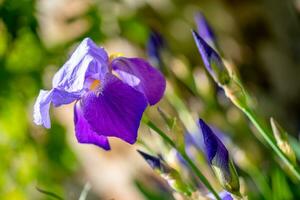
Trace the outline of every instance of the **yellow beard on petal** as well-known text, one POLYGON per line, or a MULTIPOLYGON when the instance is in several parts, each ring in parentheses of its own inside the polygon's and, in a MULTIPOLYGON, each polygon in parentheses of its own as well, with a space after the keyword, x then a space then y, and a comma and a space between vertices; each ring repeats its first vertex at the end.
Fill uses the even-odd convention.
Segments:
POLYGON ((91 83, 90 88, 90 90, 95 90, 99 87, 101 83, 100 80, 95 80, 91 83))

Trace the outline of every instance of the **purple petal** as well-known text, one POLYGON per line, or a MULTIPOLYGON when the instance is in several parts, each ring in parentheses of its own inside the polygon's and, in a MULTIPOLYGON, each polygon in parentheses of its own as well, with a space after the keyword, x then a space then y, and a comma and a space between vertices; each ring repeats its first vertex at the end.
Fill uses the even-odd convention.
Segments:
MULTIPOLYGON (((228 192, 224 190, 223 191, 219 193, 219 197, 220 196, 222 200, 233 200, 233 199, 232 195, 228 192)), ((206 196, 210 198, 208 199, 212 199, 215 200, 215 198, 213 194, 211 193, 210 193, 206 196)))
POLYGON ((135 142, 137 137, 137 133, 142 115, 147 106, 147 101, 143 94, 123 82, 111 74, 108 74, 103 82, 103 86, 98 91, 94 91, 89 92, 83 97, 82 102, 82 107, 85 118, 91 126, 93 130, 102 135, 107 136, 112 136, 117 137, 131 144, 135 142))
POLYGON ((239 190, 240 186, 239 183, 239 179, 236 170, 232 161, 229 157, 229 154, 225 146, 213 132, 209 126, 201 119, 199 121, 203 136, 207 156, 210 164, 213 168, 215 172, 215 173, 224 189, 234 194, 239 194, 239 190))
POLYGON ((108 140, 107 137, 102 135, 98 134, 92 130, 89 124, 85 118, 84 118, 80 104, 79 100, 75 105, 74 108, 74 120, 76 137, 79 143, 85 143, 94 144, 106 150, 110 150, 110 145, 108 140))
POLYGON ((216 39, 215 35, 212 30, 211 27, 208 22, 204 15, 200 12, 198 12, 195 16, 195 20, 197 27, 198 32, 201 38, 203 38, 209 45, 215 49, 216 45, 216 39))
POLYGON ((124 82, 135 88, 139 91, 143 93, 146 97, 150 105, 156 104, 162 97, 164 93, 166 85, 166 82, 162 74, 156 69, 149 64, 149 63, 142 59, 138 58, 128 58, 120 57, 113 60, 111 64, 113 69, 119 76, 124 82))
POLYGON ((104 49, 99 47, 90 39, 86 37, 80 44, 66 63, 61 67, 59 71, 55 74, 52 82, 53 88, 59 88, 64 90, 68 92, 79 92, 86 88, 85 82, 89 79, 95 79, 102 80, 108 71, 108 63, 109 61, 108 56, 104 49))
POLYGON ((200 118, 199 122, 203 136, 205 146, 206 154, 210 163, 211 164, 215 164, 222 168, 227 169, 229 164, 229 155, 227 150, 223 143, 222 143, 212 131, 210 127, 201 119, 200 118))
POLYGON ((219 194, 222 199, 223 200, 234 200, 232 196, 229 192, 225 191, 223 191, 219 194))
POLYGON ((193 36, 201 56, 203 60, 205 66, 208 71, 213 78, 218 82, 222 81, 224 80, 220 80, 219 74, 220 74, 224 71, 226 71, 227 72, 221 58, 217 52, 210 46, 206 43, 206 42, 197 32, 193 31, 193 36))
POLYGON ((68 93, 64 91, 56 89, 53 89, 49 91, 43 90, 41 90, 38 96, 34 105, 34 109, 33 113, 34 121, 37 125, 42 125, 47 128, 50 128, 51 126, 49 112, 50 104, 52 101, 55 106, 59 106, 63 104, 68 104, 80 98, 80 94, 74 93, 68 93))

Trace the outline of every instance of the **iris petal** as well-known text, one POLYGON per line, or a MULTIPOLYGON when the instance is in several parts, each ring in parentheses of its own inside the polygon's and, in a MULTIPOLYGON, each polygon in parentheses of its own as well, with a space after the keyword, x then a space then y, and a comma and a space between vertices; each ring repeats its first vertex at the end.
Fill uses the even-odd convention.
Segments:
POLYGON ((62 90, 57 89, 53 89, 49 91, 45 90, 41 90, 38 96, 34 105, 34 112, 33 116, 34 118, 34 122, 38 125, 42 125, 47 128, 51 128, 49 112, 50 104, 52 101, 55 106, 59 106, 63 104, 68 104, 80 98, 80 94, 76 93, 68 93, 62 90))
POLYGON ((137 137, 137 133, 142 115, 147 106, 147 101, 144 96, 144 95, 127 84, 123 83, 123 82, 113 75, 107 74, 102 86, 98 91, 91 91, 85 94, 81 101, 83 113, 85 118, 89 123, 92 129, 98 133, 105 136, 111 136, 119 138, 131 144, 135 142, 137 137))
POLYGON ((63 104, 68 104, 80 98, 85 91, 84 90, 89 83, 90 79, 97 79, 101 80, 105 75, 108 71, 108 57, 104 49, 99 47, 90 39, 86 37, 81 43, 74 52, 70 58, 63 66, 54 76, 52 83, 53 89, 49 91, 41 90, 37 99, 34 106, 34 122, 39 125, 43 125, 47 128, 50 128, 50 123, 49 110, 51 102, 56 106, 59 106, 63 104))
POLYGON ((86 119, 84 118, 80 104, 79 100, 75 105, 74 108, 74 120, 76 137, 79 143, 85 143, 94 144, 106 150, 110 150, 110 145, 108 140, 106 136, 100 135, 93 131, 90 126, 86 119))
POLYGON ((224 167, 228 165, 229 161, 228 152, 225 146, 224 145, 217 137, 212 131, 210 127, 201 119, 200 118, 199 122, 203 136, 206 152, 208 159, 208 160, 212 165, 212 162, 216 162, 224 167))
POLYGON ((236 170, 232 161, 230 157, 229 156, 229 152, 221 141, 213 132, 209 126, 201 119, 199 121, 203 136, 204 140, 205 147, 208 160, 214 171, 222 186, 228 191, 235 194, 239 194, 239 188, 240 188, 238 176, 236 170))
POLYGON ((216 78, 217 75, 213 69, 212 64, 216 64, 220 69, 220 70, 224 68, 223 63, 220 56, 219 55, 212 47, 207 44, 207 43, 197 32, 193 31, 193 36, 196 44, 203 60, 204 64, 206 68, 213 78, 216 78))
POLYGON ((112 68, 119 76, 123 81, 136 89, 144 94, 148 101, 150 105, 156 104, 162 97, 166 86, 166 82, 162 74, 156 69, 149 64, 149 63, 142 59, 138 58, 128 58, 120 57, 113 60, 111 64, 112 68), (137 77, 140 80, 137 84, 137 81, 134 81, 137 77))
POLYGON ((109 62, 108 56, 104 49, 99 47, 90 39, 86 37, 80 44, 66 63, 61 67, 59 71, 55 74, 52 82, 53 88, 59 88, 64 90, 68 92, 78 92, 82 91, 85 87, 86 80, 90 78, 94 79, 98 79, 100 80, 104 78, 106 73, 108 73, 108 60, 109 62))
POLYGON ((212 47, 215 49, 216 49, 216 39, 215 35, 208 22, 204 15, 202 13, 198 12, 195 16, 195 20, 197 27, 198 32, 201 37, 202 38, 212 47))

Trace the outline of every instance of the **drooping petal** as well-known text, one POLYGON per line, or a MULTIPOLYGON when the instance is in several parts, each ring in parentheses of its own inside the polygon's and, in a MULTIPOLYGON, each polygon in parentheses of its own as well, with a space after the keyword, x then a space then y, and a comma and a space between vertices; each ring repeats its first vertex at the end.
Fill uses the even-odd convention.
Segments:
POLYGON ((193 31, 193 36, 196 44, 205 66, 207 70, 213 78, 218 84, 223 85, 229 82, 230 78, 227 69, 226 69, 222 60, 218 53, 208 44, 207 43, 197 32, 193 31))
POLYGON ((216 39, 215 35, 208 22, 204 15, 200 12, 197 12, 195 16, 195 20, 197 27, 198 32, 200 36, 201 37, 212 47, 215 49, 216 49, 216 39))
POLYGON ((149 63, 142 59, 138 58, 128 58, 120 57, 113 60, 111 64, 112 68, 119 76, 123 81, 136 89, 144 94, 148 101, 150 105, 156 104, 162 97, 164 93, 166 85, 166 82, 162 74, 156 69, 149 64, 149 63))
POLYGON ((90 39, 86 37, 80 44, 73 53, 67 62, 61 67, 59 71, 55 74, 52 82, 53 88, 59 88, 64 90, 68 92, 78 92, 82 91, 85 87, 86 81, 90 78, 99 80, 103 79, 105 75, 108 71, 108 56, 104 49, 98 46, 90 39))
POLYGON ((96 132, 92 130, 89 124, 85 118, 84 118, 80 104, 80 101, 77 101, 74 107, 74 119, 75 131, 76 137, 79 143, 84 143, 93 144, 98 146, 106 150, 110 150, 110 145, 108 140, 107 137, 96 133, 96 132))
POLYGON ((68 93, 62 90, 57 89, 53 89, 49 91, 45 90, 41 90, 38 96, 34 105, 34 109, 33 114, 34 122, 38 125, 42 125, 47 128, 50 128, 51 126, 49 112, 51 101, 55 106, 59 106, 63 104, 68 104, 80 98, 80 94, 74 93, 68 93))
POLYGON ((142 115, 147 106, 147 101, 142 93, 136 90, 130 86, 124 83, 116 77, 110 74, 107 74, 102 86, 98 91, 92 91, 85 94, 81 101, 83 113, 85 118, 89 123, 92 129, 98 133, 105 136, 110 136, 117 137, 131 144, 135 142, 137 137, 137 133, 142 115))

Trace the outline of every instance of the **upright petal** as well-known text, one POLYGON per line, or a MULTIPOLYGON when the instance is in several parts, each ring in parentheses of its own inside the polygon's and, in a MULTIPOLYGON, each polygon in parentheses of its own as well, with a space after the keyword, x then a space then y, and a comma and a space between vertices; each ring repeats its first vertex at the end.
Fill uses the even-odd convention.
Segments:
POLYGON ((108 56, 104 49, 99 47, 90 39, 86 37, 80 44, 66 63, 61 67, 59 71, 55 74, 52 82, 53 88, 59 88, 64 90, 68 92, 78 92, 84 90, 86 80, 90 78, 99 80, 103 79, 105 75, 108 71, 108 56))
POLYGON ((112 136, 117 137, 131 144, 135 142, 137 137, 137 133, 143 113, 147 106, 147 101, 142 93, 136 90, 130 86, 124 83, 116 77, 110 74, 107 74, 102 86, 98 91, 92 91, 87 93, 81 100, 83 113, 85 118, 89 123, 92 129, 96 132, 102 135, 107 136, 112 136))
POLYGON ((164 93, 166 85, 166 82, 162 74, 156 69, 149 64, 149 63, 142 59, 138 58, 128 58, 120 57, 113 60, 111 64, 113 69, 119 76, 123 81, 136 89, 144 94, 148 101, 150 105, 156 104, 162 97, 164 93), (134 80, 140 80, 138 81, 132 81, 134 80))
POLYGON ((74 108, 74 120, 76 137, 79 143, 85 143, 94 144, 106 150, 110 150, 110 145, 108 140, 107 137, 96 133, 96 132, 92 130, 89 124, 85 118, 84 118, 80 104, 79 100, 75 105, 74 108))
POLYGON ((42 125, 47 128, 51 128, 49 112, 51 101, 55 106, 59 106, 63 104, 68 104, 74 101, 79 98, 80 98, 80 94, 74 93, 68 93, 62 90, 57 89, 53 89, 49 91, 45 90, 41 90, 38 96, 34 105, 34 109, 33 113, 34 121, 37 125, 42 125))

